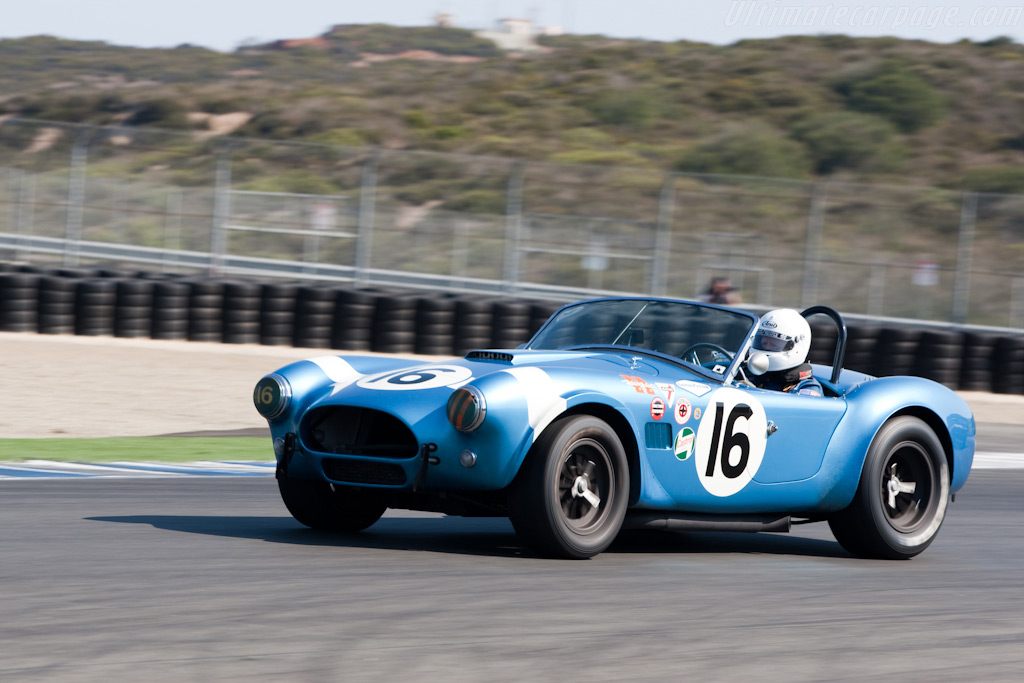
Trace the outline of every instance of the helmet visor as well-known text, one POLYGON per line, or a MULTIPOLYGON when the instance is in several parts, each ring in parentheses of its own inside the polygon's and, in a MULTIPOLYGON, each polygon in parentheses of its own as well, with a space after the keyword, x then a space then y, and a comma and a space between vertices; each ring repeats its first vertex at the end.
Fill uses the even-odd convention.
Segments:
POLYGON ((793 350, 795 343, 793 339, 784 339, 777 337, 764 334, 757 334, 754 339, 753 343, 753 347, 758 350, 777 352, 783 352, 793 350))

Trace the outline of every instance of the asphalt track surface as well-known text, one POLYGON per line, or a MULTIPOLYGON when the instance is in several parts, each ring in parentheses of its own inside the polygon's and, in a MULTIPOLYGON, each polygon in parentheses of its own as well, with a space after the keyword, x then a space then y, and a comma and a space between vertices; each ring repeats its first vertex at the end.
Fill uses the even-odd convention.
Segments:
POLYGON ((305 529, 287 515, 271 478, 20 480, 0 484, 0 681, 401 680, 492 681, 659 681, 690 677, 713 680, 1019 680, 1024 669, 1024 470, 977 470, 958 496, 933 547, 909 562, 869 561, 848 557, 822 524, 797 527, 792 534, 630 534, 591 561, 537 559, 521 547, 506 519, 458 519, 395 510, 362 535, 336 536, 305 529))

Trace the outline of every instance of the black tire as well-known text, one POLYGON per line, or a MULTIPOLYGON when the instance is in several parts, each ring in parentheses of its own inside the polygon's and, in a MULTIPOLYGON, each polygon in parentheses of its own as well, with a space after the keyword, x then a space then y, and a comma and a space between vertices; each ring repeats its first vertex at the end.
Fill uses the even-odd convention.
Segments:
POLYGON ((551 425, 534 445, 509 493, 510 518, 517 533, 523 541, 544 555, 573 559, 586 559, 603 551, 614 541, 622 525, 628 503, 629 477, 626 455, 619 438, 606 422, 588 415, 562 417, 551 425), (599 501, 596 507, 585 496, 586 492, 597 496, 599 501))
POLYGON ((857 492, 851 505, 828 520, 835 537, 846 550, 860 557, 888 559, 909 559, 926 549, 934 539, 943 521, 949 501, 949 470, 942 446, 932 429, 920 419, 910 416, 901 416, 888 421, 877 434, 868 451, 857 492), (913 491, 903 490, 894 491, 889 488, 913 484, 913 491))
POLYGON ((285 505, 295 519, 306 526, 317 530, 343 532, 357 532, 367 528, 376 522, 387 509, 387 505, 378 494, 367 490, 334 485, 327 482, 285 477, 278 478, 279 490, 285 505))

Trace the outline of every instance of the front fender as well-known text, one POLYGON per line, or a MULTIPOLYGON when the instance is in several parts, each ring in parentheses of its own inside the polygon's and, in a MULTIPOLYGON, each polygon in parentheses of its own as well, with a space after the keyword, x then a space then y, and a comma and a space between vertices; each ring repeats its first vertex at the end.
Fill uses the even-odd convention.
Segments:
POLYGON ((821 490, 827 491, 821 507, 826 510, 838 510, 847 507, 852 501, 857 489, 868 450, 878 432, 888 419, 901 414, 915 415, 926 421, 943 443, 950 466, 950 491, 955 492, 965 484, 970 471, 974 453, 976 429, 972 412, 964 400, 951 390, 930 380, 916 377, 883 377, 861 384, 846 395, 848 409, 829 443, 821 468, 816 476, 821 490))

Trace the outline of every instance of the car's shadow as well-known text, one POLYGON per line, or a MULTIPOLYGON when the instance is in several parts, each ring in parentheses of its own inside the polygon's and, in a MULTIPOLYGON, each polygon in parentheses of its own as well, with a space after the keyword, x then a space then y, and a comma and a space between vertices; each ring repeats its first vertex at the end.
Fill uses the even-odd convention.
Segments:
MULTIPOLYGON (((94 516, 85 519, 94 521, 148 525, 158 529, 229 538, 260 540, 273 543, 312 546, 436 552, 480 556, 539 558, 536 554, 522 545, 508 520, 503 518, 419 517, 385 517, 363 532, 351 534, 322 532, 305 528, 290 517, 174 515, 94 516)), ((607 553, 632 554, 706 554, 723 553, 780 555, 831 558, 850 558, 849 554, 833 541, 780 534, 759 533, 630 531, 623 531, 607 553)))

